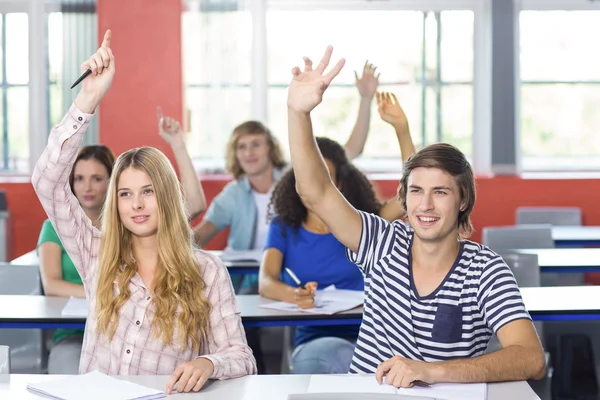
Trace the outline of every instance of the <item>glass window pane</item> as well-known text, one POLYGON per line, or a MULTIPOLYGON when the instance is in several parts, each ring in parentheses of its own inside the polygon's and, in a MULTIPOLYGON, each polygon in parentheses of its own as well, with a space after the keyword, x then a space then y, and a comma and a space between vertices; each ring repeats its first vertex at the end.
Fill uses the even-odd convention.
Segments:
POLYGON ((48 49, 49 71, 49 78, 51 82, 60 84, 62 79, 63 63, 63 13, 50 13, 48 16, 48 49))
POLYGON ((187 107, 191 112, 191 133, 188 137, 187 142, 190 155, 194 158, 198 157, 203 158, 216 159, 222 162, 225 154, 226 144, 234 127, 250 118, 251 112, 251 96, 249 88, 244 87, 240 88, 193 88, 188 87, 186 92, 187 102, 187 107))
POLYGON ((592 50, 597 47, 597 39, 600 35, 600 11, 585 10, 587 11, 521 11, 520 16, 520 45, 521 79, 525 81, 571 81, 600 80, 600 52, 592 50))
POLYGON ((28 15, 25 13, 10 13, 6 15, 6 54, 7 82, 10 84, 27 84, 29 79, 28 72, 29 72, 28 53, 28 15))
POLYGON ((327 45, 331 44, 334 48, 332 59, 335 63, 341 57, 346 58, 347 64, 336 79, 335 84, 354 84, 354 70, 362 70, 366 58, 379 67, 382 82, 403 82, 412 81, 421 72, 423 15, 421 11, 391 11, 387 10, 375 11, 271 11, 267 11, 268 65, 269 83, 287 84, 290 80, 292 67, 302 63, 302 56, 312 57, 314 64, 318 63, 327 45), (336 20, 335 28, 330 24, 336 20), (403 38, 398 41, 393 38, 403 38))
POLYGON ((600 87, 596 85, 567 85, 563 84, 529 85, 523 84, 521 88, 521 142, 522 154, 527 157, 562 156, 580 156, 593 155, 597 156, 600 152, 600 115, 597 111, 600 107, 600 87))
POLYGON ((473 145, 472 141, 473 135, 473 89, 472 85, 451 85, 442 87, 441 107, 442 123, 442 141, 449 143, 459 148, 468 158, 472 158, 472 151, 473 145))
POLYGON ((7 94, 8 137, 9 147, 9 169, 21 172, 27 172, 28 168, 29 154, 29 92, 28 87, 13 87, 8 89, 7 94))
POLYGON ((452 81, 469 82, 473 80, 474 66, 473 62, 474 56, 474 13, 471 11, 443 11, 441 14, 441 66, 442 80, 447 82, 452 81))
POLYGON ((251 79, 252 18, 249 12, 238 11, 234 12, 212 12, 208 13, 190 12, 184 13, 182 17, 182 39, 184 78, 187 84, 214 83, 226 82, 231 83, 249 83, 251 79))

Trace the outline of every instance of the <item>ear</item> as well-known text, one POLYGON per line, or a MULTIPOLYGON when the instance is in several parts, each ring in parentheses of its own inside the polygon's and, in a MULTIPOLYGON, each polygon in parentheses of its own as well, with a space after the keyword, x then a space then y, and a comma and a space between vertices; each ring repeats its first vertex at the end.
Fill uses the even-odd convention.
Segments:
POLYGON ((460 209, 461 212, 464 212, 466 210, 467 206, 468 205, 464 202, 461 202, 460 209))

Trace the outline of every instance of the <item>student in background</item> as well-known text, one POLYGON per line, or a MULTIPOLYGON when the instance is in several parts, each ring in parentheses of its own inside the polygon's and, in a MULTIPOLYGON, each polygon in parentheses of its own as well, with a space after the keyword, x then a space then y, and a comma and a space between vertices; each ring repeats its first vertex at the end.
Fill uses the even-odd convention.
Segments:
POLYGON ((52 130, 47 147, 36 165, 32 178, 33 186, 61 241, 81 276, 88 304, 88 314, 79 369, 80 374, 95 370, 106 374, 125 375, 143 374, 172 375, 165 391, 170 394, 174 388, 180 392, 199 391, 208 378, 223 379, 256 373, 255 361, 247 345, 228 272, 219 259, 205 252, 195 251, 181 190, 174 170, 167 158, 158 150, 147 147, 133 149, 122 154, 117 160, 109 182, 99 230, 91 222, 70 190, 66 177, 76 157, 76 153, 92 115, 111 85, 115 71, 115 63, 110 46, 111 33, 107 30, 101 49, 82 65, 83 70, 90 68, 93 73, 83 81, 83 87, 62 122, 52 130))
MULTIPOLYGON (((271 205, 276 218, 271 222, 259 275, 259 293, 267 298, 294 303, 303 308, 313 308, 315 291, 333 285, 338 289, 364 290, 363 274, 346 258, 345 248, 333 235, 315 213, 310 210, 298 195, 293 170, 288 170, 275 187, 271 205), (285 271, 285 267, 291 269, 304 284, 306 289, 301 289, 285 271)), ((348 372, 358 333, 358 325, 333 326, 306 326, 296 328, 295 347, 292 357, 292 371, 299 374, 332 374, 348 372)), ((353 206, 361 210, 392 220, 403 216, 397 202, 379 203, 371 184, 364 174, 351 164, 341 146, 332 140, 320 137, 315 139, 327 166, 330 178, 353 206)), ((394 126, 401 148, 403 160, 415 153, 406 117, 394 95, 376 93, 381 118, 394 126)))
POLYGON ((346 248, 348 256, 361 270, 367 283, 363 319, 350 371, 354 373, 375 373, 380 384, 385 375, 386 383, 399 387, 411 387, 417 382, 488 382, 539 379, 545 376, 545 356, 529 315, 525 308, 513 274, 502 258, 486 247, 464 239, 472 232, 470 216, 475 203, 475 184, 472 170, 464 154, 451 145, 440 143, 424 147, 404 164, 398 197, 409 223, 397 220, 391 223, 382 218, 356 209, 344 197, 330 178, 312 133, 310 112, 321 102, 324 91, 343 66, 343 59, 325 75, 333 49, 329 46, 324 57, 315 69, 306 57, 304 71, 294 67, 288 97, 288 116, 291 157, 300 196, 346 248), (483 354, 493 333, 498 336, 503 349, 489 354, 483 354))

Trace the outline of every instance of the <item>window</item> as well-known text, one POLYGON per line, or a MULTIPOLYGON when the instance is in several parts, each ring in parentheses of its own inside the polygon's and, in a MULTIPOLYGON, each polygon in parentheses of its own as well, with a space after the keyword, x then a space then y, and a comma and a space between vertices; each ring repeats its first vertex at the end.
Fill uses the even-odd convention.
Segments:
POLYGON ((29 159, 29 98, 28 85, 29 81, 28 54, 28 15, 24 13, 2 13, 0 18, 1 52, 1 66, 0 127, 1 136, 0 145, 0 167, 3 172, 27 172, 29 159))
MULTIPOLYGON (((345 57, 348 63, 326 93, 323 103, 313 114, 315 134, 330 137, 344 144, 348 138, 356 120, 360 98, 354 83, 354 69, 361 73, 366 59, 376 65, 381 73, 379 90, 395 92, 408 115, 414 142, 419 146, 439 141, 447 141, 459 147, 471 157, 474 126, 474 12, 470 1, 449 1, 443 4, 451 9, 439 9, 440 2, 418 2, 420 9, 414 9, 416 3, 395 0, 380 4, 365 2, 359 5, 354 1, 324 1, 314 2, 263 0, 267 9, 243 2, 238 10, 229 3, 221 8, 190 1, 182 20, 183 30, 184 79, 186 86, 186 104, 191 116, 191 134, 188 138, 188 148, 202 169, 223 168, 225 146, 233 128, 244 120, 266 116, 265 121, 287 150, 286 96, 292 67, 302 62, 301 55, 309 55, 317 63, 328 43, 334 46, 334 59, 345 57), (258 65, 268 68, 266 86, 253 91, 251 84, 253 70, 258 65), (266 46, 253 47, 260 29, 266 31, 266 46), (253 104, 264 104, 265 109, 257 115, 253 104), (331 24, 332 20, 336 21, 335 30, 331 24)), ((393 129, 379 118, 375 100, 372 107, 370 132, 363 155, 357 162, 367 170, 399 170, 399 148, 393 129)))
POLYGON ((521 122, 521 145, 524 170, 573 170, 598 169, 598 155, 600 151, 600 115, 596 112, 600 107, 600 56, 596 50, 596 38, 600 32, 600 10, 523 10, 520 14, 521 122))

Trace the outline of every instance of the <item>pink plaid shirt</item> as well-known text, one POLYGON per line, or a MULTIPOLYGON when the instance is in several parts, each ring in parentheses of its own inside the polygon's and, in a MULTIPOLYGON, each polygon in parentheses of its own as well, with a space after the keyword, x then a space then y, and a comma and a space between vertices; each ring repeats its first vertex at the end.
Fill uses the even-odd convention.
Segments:
MULTIPOLYGON (((93 226, 70 189, 68 178, 85 131, 93 115, 83 113, 73 105, 60 123, 53 129, 48 140, 48 145, 36 165, 32 178, 32 182, 39 199, 83 281, 89 308, 79 369, 80 374, 95 370, 106 374, 125 375, 146 374, 169 375, 181 364, 201 356, 211 360, 214 365, 213 379, 233 378, 256 373, 256 362, 247 343, 231 282, 228 272, 219 258, 200 250, 196 254, 206 286, 205 293, 212 306, 209 335, 199 354, 190 348, 180 348, 175 331, 173 347, 165 345, 161 339, 154 338, 151 329, 154 312, 151 294, 137 273, 128 285, 132 295, 120 311, 117 330, 112 340, 108 341, 105 335, 99 336, 95 334, 96 312, 95 313, 99 250, 101 233, 93 226)), ((115 283, 114 290, 118 290, 115 283)))

